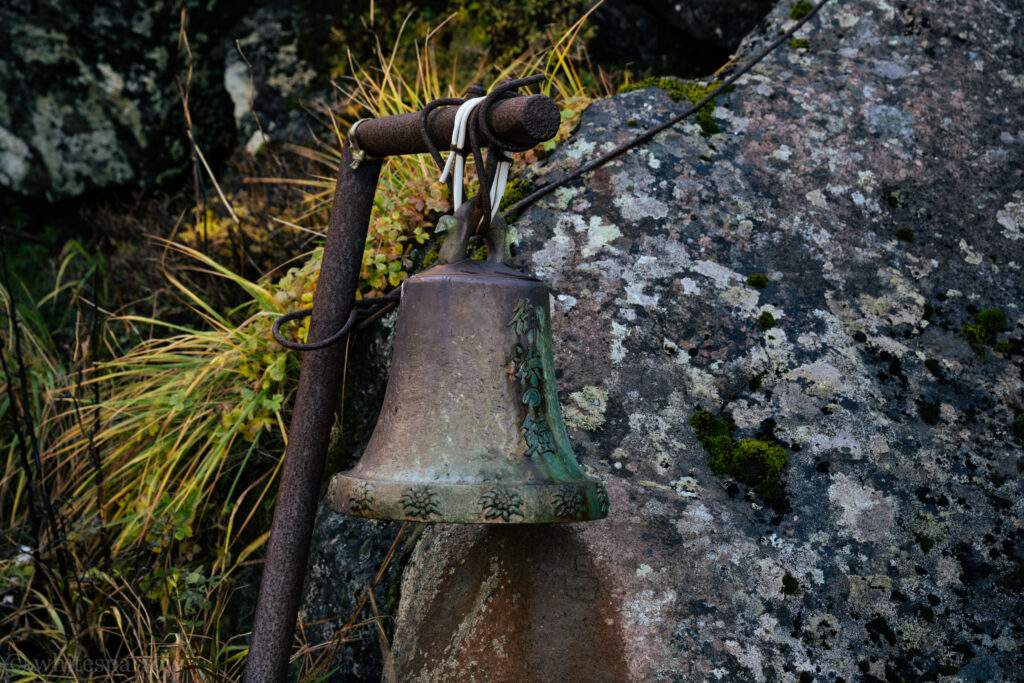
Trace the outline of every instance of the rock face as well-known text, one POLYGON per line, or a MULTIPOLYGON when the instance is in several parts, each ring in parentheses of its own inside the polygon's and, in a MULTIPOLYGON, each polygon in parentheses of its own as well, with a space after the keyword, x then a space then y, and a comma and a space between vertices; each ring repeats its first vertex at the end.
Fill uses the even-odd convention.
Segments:
MULTIPOLYGON (((545 661, 577 662, 588 680, 1010 680, 1018 678, 1024 622, 1019 610, 1024 567, 1024 503, 1021 498, 1024 323, 1024 116, 1019 105, 1024 94, 1024 11, 978 0, 953 5, 930 1, 899 9, 881 0, 851 0, 827 6, 804 32, 810 48, 783 48, 717 102, 718 133, 705 139, 694 124, 680 125, 548 197, 518 219, 522 263, 552 285, 555 350, 561 400, 580 462, 608 483, 612 508, 607 521, 531 530, 436 525, 424 535, 405 576, 392 650, 397 680, 488 680, 545 675, 545 661), (782 447, 788 456, 781 495, 769 504, 747 485, 713 473, 689 420, 700 409, 734 424, 724 446, 748 437, 782 447), (579 653, 609 660, 588 668, 579 653), (571 646, 559 628, 582 633, 571 646), (545 617, 560 627, 544 631, 545 617)), ((577 134, 537 171, 543 183, 681 110, 660 89, 646 89, 596 103, 586 112, 577 134)), ((788 4, 773 9, 766 34, 747 38, 746 55, 788 24, 788 4)))
MULTIPOLYGON (((0 38, 5 46, 0 61, 0 186, 28 195, 45 195, 51 199, 77 196, 89 188, 150 184, 164 172, 180 172, 188 158, 181 103, 175 75, 186 81, 187 60, 178 47, 182 4, 165 2, 105 4, 58 2, 5 3, 0 9, 0 38)), ((211 3, 187 3, 188 31, 195 66, 189 87, 196 138, 208 153, 231 133, 230 102, 219 81, 223 56, 220 31, 238 10, 211 3)))
MULTIPOLYGON (((333 642, 337 645, 330 667, 336 672, 328 679, 335 682, 376 680, 382 676, 382 650, 377 629, 372 626, 343 630, 353 611, 359 604, 366 589, 371 586, 401 525, 397 523, 348 517, 331 513, 324 502, 320 508, 311 545, 312 550, 305 580, 305 594, 300 615, 306 640, 312 644, 333 642)), ((382 624, 388 628, 396 606, 400 570, 423 527, 415 524, 401 540, 394 561, 390 563, 373 592, 378 614, 383 615, 382 624)), ((368 601, 357 622, 373 617, 372 605, 368 601)))

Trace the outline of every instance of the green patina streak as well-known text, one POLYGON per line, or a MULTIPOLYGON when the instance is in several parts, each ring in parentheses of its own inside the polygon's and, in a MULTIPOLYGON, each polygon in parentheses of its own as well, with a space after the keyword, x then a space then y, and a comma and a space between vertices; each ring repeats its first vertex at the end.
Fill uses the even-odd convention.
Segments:
POLYGON ((540 307, 533 306, 526 298, 519 300, 509 324, 523 343, 515 345, 513 359, 515 374, 523 391, 521 399, 526 408, 523 422, 520 429, 527 445, 527 454, 531 457, 555 456, 555 446, 545 413, 543 370, 543 358, 538 346, 544 313, 540 307))

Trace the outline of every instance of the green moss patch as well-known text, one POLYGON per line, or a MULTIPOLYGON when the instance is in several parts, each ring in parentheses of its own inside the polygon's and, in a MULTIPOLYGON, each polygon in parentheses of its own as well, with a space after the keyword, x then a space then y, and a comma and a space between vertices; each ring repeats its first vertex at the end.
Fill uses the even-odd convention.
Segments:
POLYGON ((798 592, 800 586, 799 582, 791 573, 787 571, 782 578, 782 593, 789 596, 794 595, 798 592))
POLYGON ((748 285, 755 288, 762 289, 766 287, 768 283, 768 277, 763 273, 752 273, 747 277, 746 281, 748 285))
POLYGON ((757 318, 758 323, 762 330, 768 330, 773 328, 777 325, 773 314, 768 311, 764 311, 757 318))
POLYGON ((964 325, 962 329, 962 338, 977 349, 980 354, 984 356, 984 347, 993 344, 996 340, 996 335, 1007 328, 1007 319, 1005 313, 996 307, 979 311, 973 315, 973 323, 964 325))
POLYGON ((814 6, 810 2, 804 1, 799 1, 791 9, 789 15, 791 19, 796 20, 802 19, 812 11, 814 6))
POLYGON ((895 235, 898 240, 906 242, 913 242, 915 235, 914 231, 912 229, 903 227, 905 228, 899 228, 895 231, 895 235))
POLYGON ((1019 439, 1024 440, 1024 413, 1017 415, 1012 424, 1011 429, 1014 436, 1019 439))
POLYGON ((507 182, 504 194, 499 205, 499 211, 504 211, 529 195, 534 189, 533 185, 522 176, 515 176, 507 182))
MULTIPOLYGON (((693 104, 697 104, 720 85, 717 81, 706 84, 689 81, 683 81, 671 78, 651 77, 634 83, 625 85, 618 90, 620 94, 653 86, 663 89, 672 100, 679 102, 687 101, 693 104)), ((720 131, 712 116, 716 100, 712 99, 696 113, 696 123, 700 126, 703 137, 708 137, 720 131)))
POLYGON ((790 48, 798 50, 799 49, 809 49, 809 41, 805 39, 792 39, 789 44, 790 48))
POLYGON ((775 444, 761 439, 745 438, 735 443, 731 434, 732 428, 729 423, 716 417, 707 410, 699 410, 689 419, 696 437, 708 454, 708 464, 712 471, 721 476, 728 476, 752 487, 762 499, 771 504, 781 503, 783 496, 780 474, 790 465, 787 451, 775 444))

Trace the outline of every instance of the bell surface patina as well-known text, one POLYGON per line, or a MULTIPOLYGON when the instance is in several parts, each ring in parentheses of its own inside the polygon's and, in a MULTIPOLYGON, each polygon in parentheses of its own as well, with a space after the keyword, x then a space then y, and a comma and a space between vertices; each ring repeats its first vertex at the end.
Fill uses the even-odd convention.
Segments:
MULTIPOLYGON (((329 504, 334 511, 371 518, 462 523, 545 523, 603 519, 608 511, 608 494, 602 482, 583 473, 571 449, 558 402, 553 363, 549 289, 542 281, 506 266, 501 246, 505 227, 487 239, 494 257, 484 261, 466 260, 461 248, 462 261, 438 264, 406 281, 402 287, 400 314, 385 399, 375 430, 360 461, 353 469, 335 476, 329 486, 329 504)), ((450 235, 447 242, 459 242, 464 235, 450 235)))

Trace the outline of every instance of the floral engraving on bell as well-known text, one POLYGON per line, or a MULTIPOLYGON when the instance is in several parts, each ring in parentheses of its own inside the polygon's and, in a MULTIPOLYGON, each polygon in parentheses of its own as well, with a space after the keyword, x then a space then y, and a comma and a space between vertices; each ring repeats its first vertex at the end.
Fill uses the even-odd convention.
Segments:
POLYGON ((349 498, 350 508, 353 513, 358 514, 372 513, 375 500, 375 494, 374 487, 369 482, 360 482, 350 493, 349 498))
POLYGON ((553 503, 556 515, 561 518, 574 519, 578 519, 583 516, 584 508, 584 502, 583 495, 576 486, 568 485, 562 485, 553 497, 553 503))
POLYGON ((428 486, 417 486, 408 489, 401 499, 401 504, 406 515, 427 520, 431 514, 440 515, 438 494, 428 486))
POLYGON ((537 347, 537 342, 544 319, 544 312, 541 307, 532 305, 528 299, 522 298, 517 304, 509 324, 523 343, 514 345, 513 358, 514 376, 518 379, 523 390, 521 401, 526 407, 524 418, 520 430, 527 445, 526 454, 531 457, 554 455, 554 444, 544 412, 544 390, 542 356, 537 347))
POLYGON ((479 502, 484 511, 484 519, 495 519, 500 518, 505 521, 509 521, 511 516, 523 516, 521 509, 523 502, 521 497, 516 491, 501 487, 496 487, 485 492, 481 497, 479 502))
POLYGON ((536 322, 534 319, 534 312, 529 299, 521 298, 518 302, 514 311, 512 320, 507 325, 513 328, 517 336, 522 336, 526 335, 536 328, 536 322))
POLYGON ((598 482, 596 494, 597 497, 599 510, 602 516, 607 515, 609 507, 609 498, 607 490, 603 482, 598 482))

